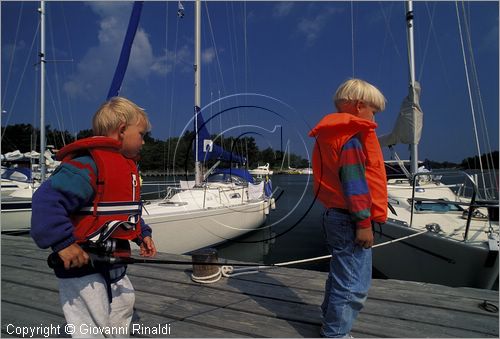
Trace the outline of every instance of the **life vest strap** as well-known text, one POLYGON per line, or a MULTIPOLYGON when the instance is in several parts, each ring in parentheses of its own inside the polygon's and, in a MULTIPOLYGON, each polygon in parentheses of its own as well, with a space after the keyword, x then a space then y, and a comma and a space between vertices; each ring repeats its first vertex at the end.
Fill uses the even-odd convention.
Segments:
POLYGON ((80 209, 76 214, 83 215, 102 215, 125 214, 140 214, 142 209, 142 202, 101 202, 96 205, 98 206, 90 205, 86 206, 80 209))
POLYGON ((119 227, 125 230, 135 230, 140 219, 138 215, 130 215, 127 221, 121 221, 115 220, 109 221, 102 225, 98 230, 87 236, 86 240, 92 241, 96 243, 104 242, 112 235, 114 231, 118 229, 119 227))

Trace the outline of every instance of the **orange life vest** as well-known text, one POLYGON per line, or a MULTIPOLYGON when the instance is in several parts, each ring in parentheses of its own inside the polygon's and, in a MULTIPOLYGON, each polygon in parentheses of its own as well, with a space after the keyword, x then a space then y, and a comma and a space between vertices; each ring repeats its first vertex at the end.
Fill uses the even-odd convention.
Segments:
POLYGON ((339 158, 342 148, 346 142, 354 136, 358 136, 363 148, 366 157, 365 174, 372 201, 371 212, 371 220, 381 223, 385 222, 387 218, 387 182, 384 162, 382 152, 375 131, 377 124, 368 120, 359 118, 351 114, 345 113, 334 113, 325 116, 311 131, 308 135, 317 138, 313 152, 312 162, 314 177, 314 192, 325 207, 348 209, 342 189, 339 173, 339 158))
POLYGON ((62 148, 57 154, 57 159, 81 168, 82 164, 73 160, 76 157, 90 154, 97 166, 97 178, 91 178, 95 194, 92 204, 84 207, 72 215, 71 219, 74 226, 74 235, 78 243, 89 240, 100 241, 110 238, 132 240, 141 236, 140 219, 142 207, 140 199, 140 190, 138 169, 135 161, 125 158, 120 152, 121 143, 114 139, 106 137, 92 137, 79 140, 62 148))

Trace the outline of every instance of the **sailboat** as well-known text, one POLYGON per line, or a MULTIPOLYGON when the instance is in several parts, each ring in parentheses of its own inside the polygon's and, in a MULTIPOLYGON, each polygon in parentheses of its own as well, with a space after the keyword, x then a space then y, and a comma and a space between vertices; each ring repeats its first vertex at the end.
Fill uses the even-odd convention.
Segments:
POLYGON ((499 246, 498 195, 495 200, 480 193, 477 180, 470 174, 462 172, 431 171, 418 164, 418 145, 422 128, 423 114, 419 102, 420 86, 415 80, 415 73, 413 39, 413 8, 412 1, 407 1, 407 11, 406 15, 410 76, 408 96, 403 102, 393 133, 379 137, 381 146, 391 147, 396 144, 409 144, 411 150, 410 161, 401 161, 397 155, 391 165, 400 164, 402 175, 388 178, 388 190, 389 202, 387 223, 375 229, 375 243, 381 243, 395 239, 414 236, 405 240, 378 248, 373 255, 373 266, 378 272, 389 278, 441 284, 451 286, 464 286, 489 289, 498 288, 499 264, 498 254, 499 246), (450 175, 460 175, 462 180, 457 179, 447 180, 450 175))
POLYGON ((40 18, 40 51, 39 55, 40 77, 40 152, 38 153, 40 174, 39 182, 32 181, 26 185, 21 185, 10 193, 8 197, 2 197, 1 208, 1 228, 2 232, 7 231, 29 231, 31 222, 31 205, 33 192, 45 179, 47 171, 47 166, 46 162, 49 157, 53 164, 54 162, 50 155, 47 157, 45 130, 45 33, 45 1, 41 0, 39 10, 40 18))
POLYGON ((268 163, 265 164, 267 165, 257 166, 257 168, 249 170, 249 172, 250 174, 255 176, 260 177, 271 175, 273 174, 273 170, 270 169, 270 164, 268 163))
MULTIPOLYGON (((195 147, 195 181, 181 181, 178 188, 170 187, 164 199, 145 201, 143 211, 143 220, 152 227, 157 249, 162 252, 181 254, 227 241, 256 229, 265 223, 268 213, 274 205, 274 199, 264 193, 264 182, 254 185, 252 177, 242 169, 215 169, 204 174, 202 160, 209 158, 211 153, 222 155, 225 151, 221 151, 210 139, 202 118, 201 99, 201 4, 200 0, 195 1, 195 57, 194 64, 195 74, 194 87, 195 91, 194 114, 194 122, 196 134, 195 147)), ((233 160, 239 158, 235 156, 230 156, 233 160)))

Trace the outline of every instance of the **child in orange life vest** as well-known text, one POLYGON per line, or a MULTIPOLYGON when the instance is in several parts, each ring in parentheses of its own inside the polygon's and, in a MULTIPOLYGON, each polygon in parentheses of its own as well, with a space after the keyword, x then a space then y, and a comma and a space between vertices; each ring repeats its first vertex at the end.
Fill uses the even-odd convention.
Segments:
POLYGON ((59 280, 60 300, 67 323, 72 325, 74 337, 89 336, 87 330, 91 325, 100 328, 114 328, 120 337, 127 336, 132 317, 135 298, 133 286, 126 274, 126 266, 97 263, 89 264, 89 254, 81 248, 90 241, 106 242, 113 241, 119 250, 130 251, 129 239, 140 245, 140 255, 150 257, 157 253, 151 234, 151 228, 141 219, 140 187, 136 160, 144 143, 143 138, 151 127, 145 111, 123 97, 114 97, 103 104, 93 116, 93 127, 94 137, 79 140, 61 149, 57 156, 62 162, 56 171, 33 194, 31 236, 40 248, 53 248, 65 265, 55 267, 54 271, 59 280))
POLYGON ((334 98, 337 113, 326 115, 310 133, 316 140, 313 156, 314 188, 318 198, 326 208, 323 218, 323 227, 328 248, 332 256, 329 275, 325 287, 325 296, 322 304, 323 320, 320 335, 326 337, 349 337, 352 326, 366 299, 371 280, 372 264, 371 248, 373 243, 372 223, 385 223, 387 216, 387 199, 386 176, 382 153, 375 131, 377 125, 374 121, 374 113, 385 109, 385 98, 376 87, 360 79, 350 79, 343 83, 336 92, 334 98))

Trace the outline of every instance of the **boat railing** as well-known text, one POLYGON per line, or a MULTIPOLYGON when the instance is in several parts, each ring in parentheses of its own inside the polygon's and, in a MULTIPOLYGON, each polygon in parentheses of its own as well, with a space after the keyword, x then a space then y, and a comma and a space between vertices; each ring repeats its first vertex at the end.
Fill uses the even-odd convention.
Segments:
POLYGON ((474 212, 477 208, 484 207, 488 209, 488 219, 490 222, 490 233, 494 230, 490 221, 498 221, 498 211, 499 205, 498 200, 487 199, 489 195, 480 194, 481 192, 478 186, 476 177, 464 171, 430 171, 428 172, 415 173, 412 177, 412 194, 411 203, 410 228, 413 224, 413 218, 415 211, 415 203, 419 202, 450 203, 457 205, 468 207, 467 214, 466 224, 463 241, 467 241, 470 227, 474 212), (456 197, 454 202, 442 199, 415 198, 415 194, 422 190, 421 184, 430 181, 434 182, 441 185, 439 186, 451 188, 456 197), (447 176, 463 177, 465 182, 454 182, 456 183, 447 182, 447 176))
POLYGON ((148 181, 142 183, 141 196, 144 199, 155 199, 165 198, 170 195, 170 198, 173 194, 171 190, 178 187, 178 183, 174 182, 158 181, 148 181))
MULTIPOLYGON (((148 183, 145 185, 152 187, 156 187, 157 189, 153 191, 141 194, 143 197, 148 194, 155 194, 159 196, 157 197, 163 196, 161 205, 178 205, 178 202, 171 203, 173 202, 168 201, 177 194, 184 191, 193 189, 195 188, 182 188, 174 183, 156 182, 158 183, 148 183), (160 189, 161 186, 165 187, 165 189, 160 189)), ((245 192, 246 186, 240 186, 239 188, 237 184, 235 187, 230 188, 218 186, 211 186, 206 184, 201 187, 197 187, 203 189, 203 200, 202 205, 203 209, 206 208, 206 203, 208 199, 207 192, 216 190, 221 204, 223 203, 223 195, 228 201, 232 198, 226 194, 229 192, 242 191, 237 193, 242 199, 241 203, 244 203, 245 192)))

